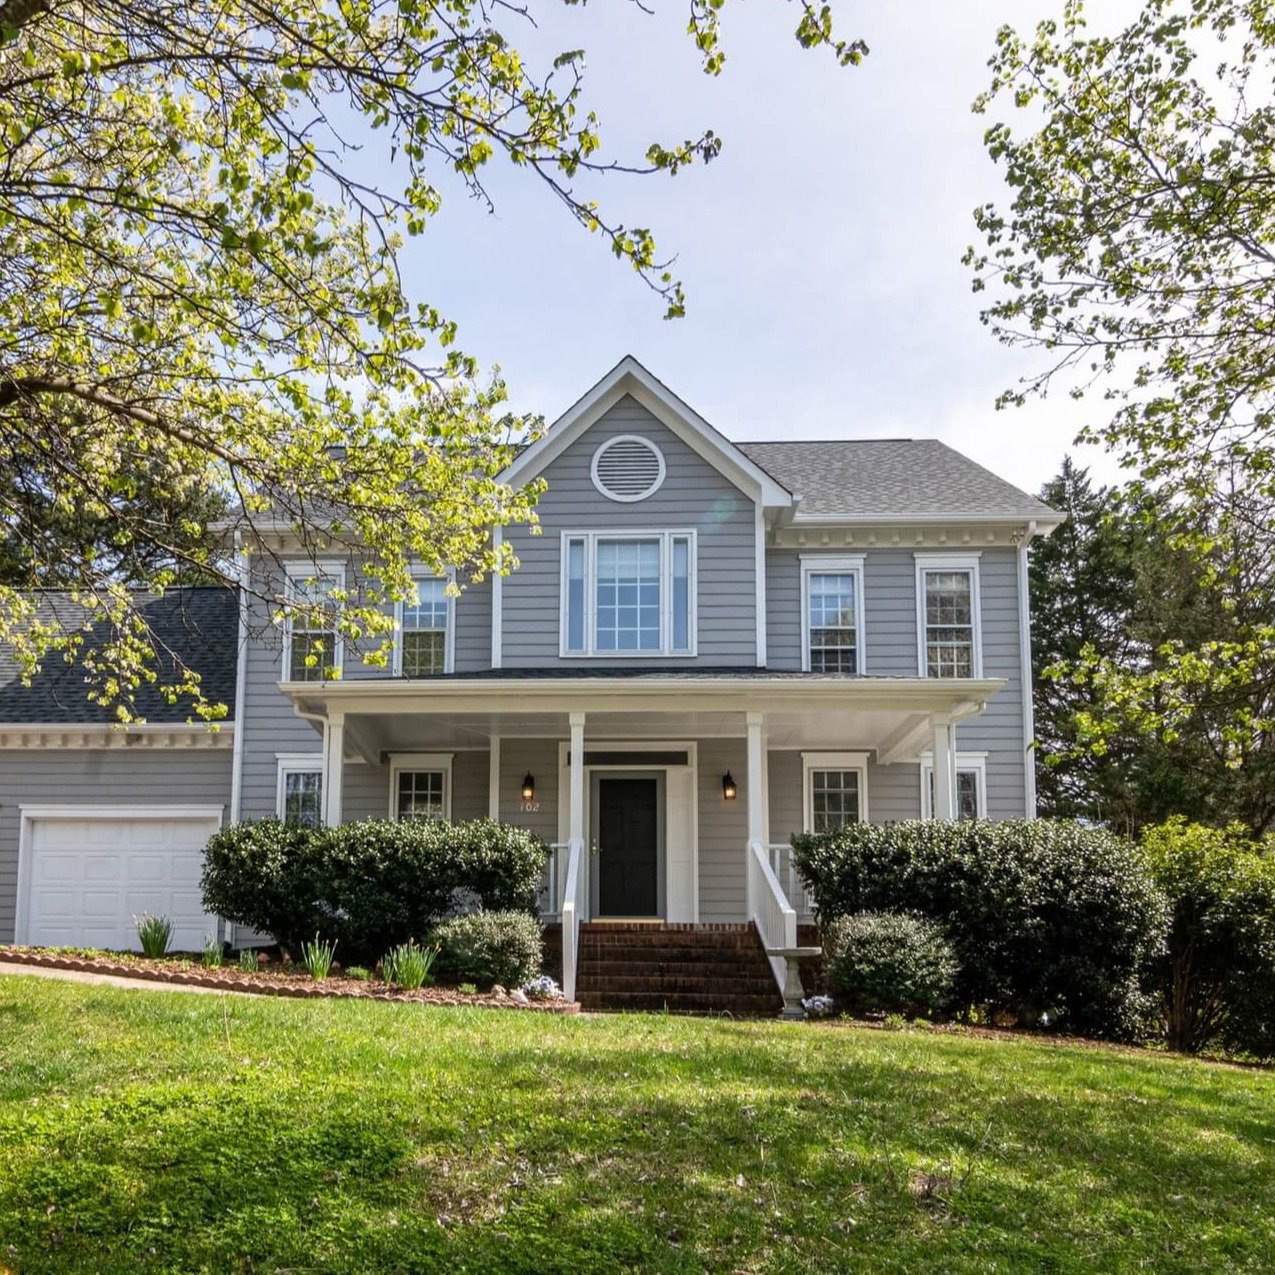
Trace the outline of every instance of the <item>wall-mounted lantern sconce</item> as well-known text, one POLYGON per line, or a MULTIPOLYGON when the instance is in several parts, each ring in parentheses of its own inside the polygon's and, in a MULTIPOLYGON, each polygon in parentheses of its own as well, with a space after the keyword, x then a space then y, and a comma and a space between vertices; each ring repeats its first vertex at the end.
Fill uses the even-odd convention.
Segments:
POLYGON ((535 798, 535 785, 534 778, 531 772, 527 772, 522 782, 521 794, 523 802, 532 802, 535 798))
POLYGON ((727 801, 733 801, 737 798, 738 790, 736 782, 729 768, 722 778, 722 785, 723 799, 727 801))

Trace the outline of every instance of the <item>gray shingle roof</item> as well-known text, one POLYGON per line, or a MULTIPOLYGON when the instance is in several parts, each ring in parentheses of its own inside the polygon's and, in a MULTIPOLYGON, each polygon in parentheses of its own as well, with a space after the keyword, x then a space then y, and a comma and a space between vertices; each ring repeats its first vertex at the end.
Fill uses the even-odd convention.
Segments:
MULTIPOLYGON (((134 602, 151 627, 159 654, 157 666, 161 682, 173 672, 172 651, 201 676, 204 693, 215 703, 224 703, 234 717, 238 636, 237 599, 233 590, 210 587, 173 590, 161 598, 139 594, 134 602)), ((29 686, 23 686, 9 648, 0 646, 0 722, 31 724, 96 724, 116 721, 113 711, 92 703, 87 699, 84 671, 78 664, 67 664, 60 654, 52 652, 29 686)), ((138 689, 135 709, 151 723, 172 724, 185 722, 190 715, 190 703, 167 704, 152 685, 138 689)), ((38 603, 40 619, 79 629, 87 614, 64 593, 43 593, 38 603)), ((102 645, 110 635, 106 625, 101 622, 89 631, 86 646, 102 645)))
POLYGON ((936 439, 868 440, 825 440, 737 443, 739 449, 800 499, 797 518, 973 516, 1039 518, 1057 517, 1046 505, 936 439))

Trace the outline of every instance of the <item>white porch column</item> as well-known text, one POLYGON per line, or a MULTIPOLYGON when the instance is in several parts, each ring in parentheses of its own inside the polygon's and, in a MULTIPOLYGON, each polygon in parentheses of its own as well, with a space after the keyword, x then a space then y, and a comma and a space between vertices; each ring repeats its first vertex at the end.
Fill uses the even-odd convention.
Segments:
POLYGON ((749 712, 746 717, 747 727, 747 767, 746 786, 748 842, 765 844, 767 839, 765 801, 766 790, 765 771, 764 718, 761 713, 749 712))
POLYGON ((323 736, 323 758, 322 783, 323 821, 328 826, 339 825, 342 817, 342 797, 344 766, 344 713, 332 712, 326 719, 323 736))
POLYGON ((584 824, 585 793, 584 788, 584 729, 586 717, 585 712, 572 712, 569 717, 570 732, 569 775, 569 841, 583 844, 586 836, 584 824))
POLYGON ((933 733, 932 747, 933 769, 933 787, 932 818, 950 820, 956 817, 955 803, 954 728, 946 717, 936 717, 932 719, 933 733))
POLYGON ((492 735, 489 740, 489 786, 488 817, 493 820, 500 820, 500 782, 501 760, 501 738, 497 735, 492 735))

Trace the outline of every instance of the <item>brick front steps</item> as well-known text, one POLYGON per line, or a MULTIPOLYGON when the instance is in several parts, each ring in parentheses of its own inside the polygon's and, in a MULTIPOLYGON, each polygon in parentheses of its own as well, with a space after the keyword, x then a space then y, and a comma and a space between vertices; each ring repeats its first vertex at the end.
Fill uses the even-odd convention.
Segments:
POLYGON ((597 922, 581 924, 577 997, 584 1010, 631 1011, 660 1011, 770 1017, 778 1013, 783 1004, 758 934, 752 924, 690 925, 597 922))
POLYGON ((206 989, 243 994, 318 999, 358 999, 438 1005, 460 1005, 488 1008, 517 1009, 560 1014, 579 1013, 579 1003, 514 1001, 511 997, 462 993, 452 988, 430 987, 414 991, 390 990, 383 984, 371 985, 338 978, 318 983, 309 979, 270 974, 242 974, 231 967, 212 970, 197 967, 186 970, 172 964, 117 961, 104 957, 82 957, 35 949, 0 946, 0 964, 104 975, 146 983, 206 989))

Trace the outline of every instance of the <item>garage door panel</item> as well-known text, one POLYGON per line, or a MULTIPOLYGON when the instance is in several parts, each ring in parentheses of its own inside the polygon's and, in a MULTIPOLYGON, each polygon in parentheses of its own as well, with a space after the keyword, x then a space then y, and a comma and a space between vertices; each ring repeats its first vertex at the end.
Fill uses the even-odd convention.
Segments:
POLYGON ((207 816, 147 818, 143 808, 116 816, 39 816, 31 819, 26 852, 29 856, 26 941, 34 945, 66 945, 138 949, 133 917, 148 912, 171 919, 174 926, 171 948, 196 952, 216 926, 215 919, 204 912, 199 885, 204 845, 221 821, 207 816))

